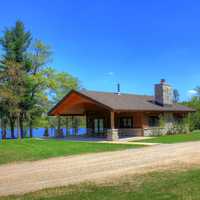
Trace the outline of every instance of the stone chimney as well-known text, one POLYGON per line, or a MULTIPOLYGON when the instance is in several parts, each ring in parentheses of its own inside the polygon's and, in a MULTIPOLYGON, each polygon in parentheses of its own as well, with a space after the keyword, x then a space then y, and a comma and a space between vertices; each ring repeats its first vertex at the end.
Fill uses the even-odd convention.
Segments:
POLYGON ((160 105, 164 106, 165 105, 171 105, 173 104, 172 87, 168 84, 166 84, 165 79, 161 79, 161 80, 159 84, 155 84, 155 102, 160 105))

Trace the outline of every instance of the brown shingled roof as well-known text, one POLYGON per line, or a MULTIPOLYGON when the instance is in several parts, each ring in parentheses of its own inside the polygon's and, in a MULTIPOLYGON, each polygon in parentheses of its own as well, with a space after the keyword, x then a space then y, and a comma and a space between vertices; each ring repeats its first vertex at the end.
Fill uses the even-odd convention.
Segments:
POLYGON ((129 94, 122 93, 119 95, 115 93, 107 92, 101 92, 84 90, 78 91, 73 90, 67 95, 50 110, 48 114, 51 115, 55 109, 59 107, 59 105, 63 103, 67 99, 70 94, 74 92, 78 94, 88 98, 88 99, 92 100, 100 105, 104 106, 108 109, 115 111, 161 111, 170 112, 168 111, 177 112, 191 112, 195 111, 195 110, 189 107, 178 104, 169 105, 164 106, 156 104, 153 96, 129 94))
POLYGON ((139 95, 122 93, 119 95, 115 93, 107 92, 100 92, 83 90, 78 92, 88 97, 117 111, 175 111, 190 112, 195 111, 194 109, 178 104, 174 104, 170 106, 163 106, 156 104, 154 100, 154 96, 139 95))

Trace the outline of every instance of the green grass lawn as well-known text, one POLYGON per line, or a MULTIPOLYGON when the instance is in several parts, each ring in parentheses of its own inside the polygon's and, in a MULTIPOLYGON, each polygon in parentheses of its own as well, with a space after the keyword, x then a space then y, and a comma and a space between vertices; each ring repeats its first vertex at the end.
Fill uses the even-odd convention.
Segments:
POLYGON ((0 141, 1 142, 0 147, 0 164, 3 164, 18 161, 29 161, 50 158, 50 157, 65 156, 79 154, 88 153, 92 153, 108 151, 121 150, 131 148, 141 147, 141 145, 135 145, 129 144, 131 145, 123 144, 108 144, 104 143, 86 142, 80 142, 64 141, 52 139, 48 140, 26 139, 24 139, 20 141, 18 140, 7 140, 2 143, 2 141, 0 141))
POLYGON ((192 132, 194 133, 186 134, 169 135, 160 136, 151 138, 152 139, 146 139, 138 141, 138 142, 142 142, 157 143, 164 143, 168 144, 175 143, 185 142, 194 141, 200 141, 200 132, 192 132))
POLYGON ((193 200, 200 200, 200 192, 199 188, 200 184, 200 169, 191 169, 186 171, 167 171, 150 173, 142 175, 128 177, 118 181, 115 180, 114 183, 106 184, 99 184, 99 185, 91 183, 58 188, 48 189, 43 190, 36 192, 20 196, 14 196, 4 197, 0 198, 2 200, 67 200, 130 200, 193 200))

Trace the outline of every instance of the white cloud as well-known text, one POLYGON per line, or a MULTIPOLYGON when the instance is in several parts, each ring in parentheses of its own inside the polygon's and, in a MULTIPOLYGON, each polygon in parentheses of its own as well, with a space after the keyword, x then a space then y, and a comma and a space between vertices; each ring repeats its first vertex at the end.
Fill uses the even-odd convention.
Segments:
POLYGON ((193 95, 197 94, 198 93, 194 90, 188 90, 188 94, 192 96, 193 95))
POLYGON ((114 75, 114 72, 111 71, 107 73, 107 75, 112 76, 114 75))

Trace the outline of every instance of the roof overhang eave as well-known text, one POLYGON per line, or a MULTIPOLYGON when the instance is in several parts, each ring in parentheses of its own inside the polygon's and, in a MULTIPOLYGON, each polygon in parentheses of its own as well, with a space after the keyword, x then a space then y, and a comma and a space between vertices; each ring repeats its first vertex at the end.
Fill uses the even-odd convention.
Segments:
POLYGON ((59 105, 63 102, 73 93, 75 93, 93 102, 101 107, 102 107, 108 110, 113 111, 114 111, 114 109, 100 102, 99 102, 96 100, 86 95, 82 94, 82 93, 72 89, 69 93, 62 98, 54 107, 50 109, 50 111, 46 114, 49 116, 56 116, 56 114, 53 114, 53 110, 54 112, 56 108, 57 109, 59 105))
POLYGON ((113 111, 118 112, 196 112, 196 110, 161 110, 147 109, 116 109, 113 111))

